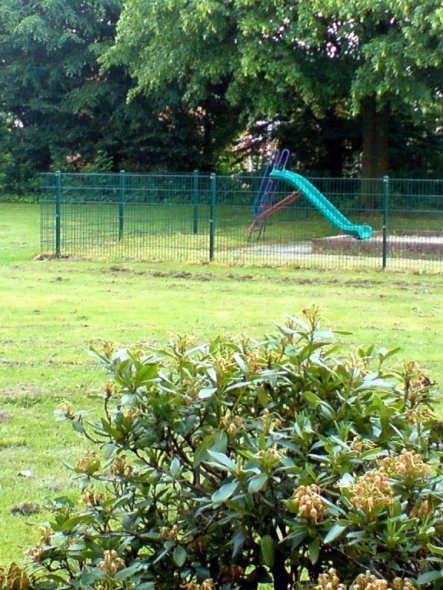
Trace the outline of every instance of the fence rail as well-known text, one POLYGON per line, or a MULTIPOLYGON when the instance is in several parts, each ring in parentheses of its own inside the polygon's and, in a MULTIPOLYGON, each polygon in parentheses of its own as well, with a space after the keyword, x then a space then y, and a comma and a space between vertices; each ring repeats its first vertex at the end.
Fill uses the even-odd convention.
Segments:
MULTIPOLYGON (((215 260, 223 264, 340 268, 383 268, 420 271, 443 271, 443 180, 392 179, 314 178, 308 179, 354 224, 370 224, 374 230, 371 239, 361 240, 341 233, 304 197, 288 201, 288 206, 279 208, 261 224, 258 231, 252 231, 254 199, 260 184, 260 177, 195 173, 170 175, 121 173, 115 174, 83 174, 55 173, 42 175, 41 223, 41 251, 52 256, 79 256, 100 258, 205 262, 215 260)), ((282 181, 275 181, 272 191, 273 204, 281 202, 294 190, 282 181)))

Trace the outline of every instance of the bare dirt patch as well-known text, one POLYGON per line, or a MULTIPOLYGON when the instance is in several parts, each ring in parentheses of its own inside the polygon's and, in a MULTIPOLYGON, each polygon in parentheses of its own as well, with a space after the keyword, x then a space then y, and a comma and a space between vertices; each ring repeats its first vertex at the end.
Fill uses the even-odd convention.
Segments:
POLYGON ((0 423, 5 422, 11 419, 11 415, 7 412, 2 410, 0 410, 0 423))
POLYGON ((26 395, 38 395, 44 393, 44 389, 36 385, 30 384, 21 384, 16 387, 12 388, 0 388, 0 396, 15 397, 26 395))
MULTIPOLYGON (((324 276, 316 278, 307 277, 295 272, 293 276, 289 275, 272 275, 232 273, 221 274, 206 272, 205 273, 184 271, 147 269, 145 270, 135 270, 128 267, 119 267, 113 266, 108 269, 104 269, 100 272, 107 274, 131 274, 134 276, 143 276, 164 279, 173 279, 192 280, 198 282, 216 281, 255 282, 263 282, 279 284, 341 286, 345 287, 364 288, 368 288, 380 286, 385 284, 381 277, 380 281, 371 278, 351 279, 346 279, 339 277, 330 277, 325 270, 324 276)), ((417 289, 417 284, 404 280, 394 280, 390 279, 388 285, 403 289, 417 289)), ((431 288, 433 283, 421 281, 419 285, 420 288, 431 288)))
MULTIPOLYGON (((443 234, 435 232, 417 232, 411 233, 403 232, 405 233, 392 234, 388 236, 387 243, 389 256, 401 258, 427 258, 431 259, 443 257, 443 234)), ((371 239, 363 240, 358 240, 348 235, 338 235, 315 239, 312 241, 313 247, 313 251, 319 253, 328 253, 352 255, 379 256, 383 248, 383 236, 382 232, 376 232, 371 239)))

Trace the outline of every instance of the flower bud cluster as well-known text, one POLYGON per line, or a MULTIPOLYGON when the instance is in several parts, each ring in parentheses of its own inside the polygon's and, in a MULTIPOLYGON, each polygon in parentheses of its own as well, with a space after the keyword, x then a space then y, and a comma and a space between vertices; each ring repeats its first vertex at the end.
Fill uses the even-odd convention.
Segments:
POLYGON ((280 455, 276 448, 271 447, 267 449, 259 451, 256 455, 257 458, 266 460, 270 461, 274 461, 278 459, 279 459, 280 455))
POLYGON ((110 470, 113 475, 126 476, 130 476, 133 472, 133 467, 127 463, 126 457, 125 455, 121 455, 114 458, 110 468, 110 470))
POLYGON ((430 420, 435 420, 436 416, 430 407, 423 405, 421 406, 412 408, 408 408, 405 410, 406 418, 409 423, 413 423, 430 420))
POLYGON ((116 386, 115 382, 111 381, 109 381, 103 385, 103 389, 104 395, 106 399, 109 399, 115 394, 116 390, 116 386))
POLYGON ((330 568, 327 573, 323 573, 319 575, 318 580, 318 584, 314 588, 314 590, 347 590, 347 586, 341 583, 336 571, 334 568, 330 568))
POLYGON ((79 461, 77 462, 76 467, 77 471, 90 475, 99 470, 101 465, 99 456, 98 456, 97 452, 93 451, 87 451, 79 461))
POLYGON ((39 529, 40 535, 39 544, 48 544, 51 542, 52 534, 54 533, 53 529, 49 526, 40 526, 39 529))
POLYGON ((80 498, 82 503, 87 504, 91 506, 100 506, 102 503, 104 499, 104 495, 102 493, 98 493, 94 490, 96 489, 91 489, 91 490, 84 493, 80 498))
POLYGON ((429 513, 431 509, 430 505, 429 500, 425 500, 423 501, 412 508, 410 515, 419 519, 422 519, 426 517, 429 513))
POLYGON ((256 373, 263 365, 263 363, 262 359, 255 354, 254 353, 250 353, 246 355, 246 359, 248 364, 249 371, 252 373, 256 373))
MULTIPOLYGON (((416 590, 416 588, 408 579, 395 578, 392 583, 382 579, 377 578, 367 570, 366 573, 358 575, 354 583, 349 588, 349 590, 416 590)), ((340 580, 335 569, 331 568, 327 573, 320 574, 318 578, 318 583, 314 588, 314 590, 348 590, 348 586, 340 582, 340 580)))
POLYGON ((67 401, 63 401, 58 407, 59 411, 68 419, 72 420, 74 417, 73 407, 71 403, 67 401))
POLYGON ((263 425, 263 430, 267 433, 272 430, 275 429, 279 430, 282 426, 283 422, 275 413, 271 413, 267 407, 262 412, 260 417, 263 425))
POLYGON ((105 357, 108 358, 110 358, 115 350, 115 347, 113 343, 109 341, 104 341, 102 345, 102 349, 105 357))
POLYGON ((209 541, 209 537, 206 535, 200 535, 193 539, 191 544, 190 545, 193 551, 194 551, 198 554, 204 554, 205 551, 207 547, 209 541))
POLYGON ((368 472, 358 478, 351 490, 352 494, 351 503, 357 508, 366 512, 370 512, 375 508, 381 505, 388 505, 392 503, 392 499, 393 491, 389 481, 388 475, 381 469, 368 472))
POLYGON ((320 495, 320 489, 318 485, 313 484, 306 486, 299 486, 294 492, 293 504, 297 507, 300 516, 316 524, 321 521, 326 509, 326 507, 320 495))
MULTIPOLYGON (((39 526, 40 538, 38 544, 34 547, 30 548, 27 552, 27 554, 31 561, 38 562, 45 558, 47 553, 47 549, 45 546, 49 545, 51 542, 53 532, 54 532, 52 528, 48 526, 39 526)), ((1 580, 0 582, 0 588, 2 588, 1 580)))
POLYGON ((410 451, 403 449, 400 455, 393 457, 387 457, 383 460, 382 469, 391 476, 400 475, 398 476, 409 477, 419 479, 425 478, 430 475, 431 467, 424 462, 422 456, 414 450, 410 451))
POLYGON ((161 527, 160 530, 160 534, 163 540, 176 540, 178 536, 179 530, 178 526, 176 525, 171 526, 173 527, 161 527))
POLYGON ((424 372, 418 368, 416 363, 412 361, 409 363, 408 368, 410 372, 415 372, 414 376, 410 382, 413 388, 418 389, 429 388, 434 384, 424 372))
POLYGON ((376 445, 374 442, 368 439, 362 439, 358 436, 355 436, 350 445, 352 449, 353 450, 359 453, 363 452, 372 448, 376 445))
POLYGON ((404 390, 408 402, 414 406, 416 406, 425 400, 426 400, 427 392, 434 384, 424 372, 419 367, 413 360, 406 365, 406 372, 404 376, 404 390))
POLYGON ((113 575, 120 569, 125 568, 125 562, 119 557, 118 553, 114 550, 104 550, 104 559, 100 562, 99 562, 97 567, 106 571, 109 575, 113 575))
POLYGON ((399 578, 395 578, 393 582, 391 583, 383 579, 376 578, 376 577, 368 571, 364 574, 360 574, 356 579, 355 584, 351 585, 351 590, 414 590, 415 586, 410 581, 399 578))
POLYGON ((377 578, 368 571, 364 574, 360 574, 356 579, 355 584, 351 585, 351 590, 389 590, 389 584, 386 580, 377 578))
POLYGON ((235 436, 242 424, 242 418, 239 416, 225 415, 221 420, 221 424, 222 428, 226 431, 228 435, 235 436))
POLYGON ((409 580, 400 578, 395 578, 392 583, 392 586, 393 590, 416 590, 416 586, 409 580))
POLYGON ((134 421, 136 417, 140 416, 141 412, 138 408, 129 407, 123 412, 123 416, 127 421, 131 423, 134 422, 134 421))

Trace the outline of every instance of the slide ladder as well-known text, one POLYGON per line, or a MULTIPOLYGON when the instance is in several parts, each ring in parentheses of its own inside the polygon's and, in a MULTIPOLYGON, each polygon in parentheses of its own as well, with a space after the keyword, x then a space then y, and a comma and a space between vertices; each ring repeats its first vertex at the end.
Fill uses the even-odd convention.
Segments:
POLYGON ((290 156, 289 150, 285 149, 281 151, 277 150, 273 152, 272 156, 265 169, 254 201, 253 208, 254 222, 248 227, 248 241, 255 231, 257 234, 257 239, 261 236, 265 229, 267 220, 272 214, 288 205, 301 196, 301 192, 297 190, 274 204, 272 201, 272 192, 274 188, 274 181, 271 177, 272 170, 280 170, 285 168, 290 156))

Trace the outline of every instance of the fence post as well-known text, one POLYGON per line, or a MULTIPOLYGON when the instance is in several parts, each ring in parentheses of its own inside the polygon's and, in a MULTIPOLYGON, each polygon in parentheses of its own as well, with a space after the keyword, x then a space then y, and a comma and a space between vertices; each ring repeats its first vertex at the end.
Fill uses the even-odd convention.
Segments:
POLYGON ((210 178, 210 207, 209 230, 209 260, 212 261, 214 260, 215 246, 215 221, 216 199, 217 186, 216 175, 215 173, 211 173, 210 178))
POLYGON ((123 238, 124 228, 124 220, 126 192, 126 172, 122 169, 119 174, 119 214, 118 237, 119 242, 123 238))
POLYGON ((390 193, 389 180, 389 176, 384 176, 383 179, 383 253, 382 268, 386 270, 388 255, 388 237, 389 209, 389 201, 390 193))
POLYGON ((61 171, 57 171, 55 175, 56 182, 55 207, 55 253, 56 257, 60 257, 61 253, 61 212, 62 190, 62 178, 61 171))
POLYGON ((193 189, 192 193, 193 211, 193 233, 198 235, 199 215, 199 171, 194 169, 193 174, 193 189))

